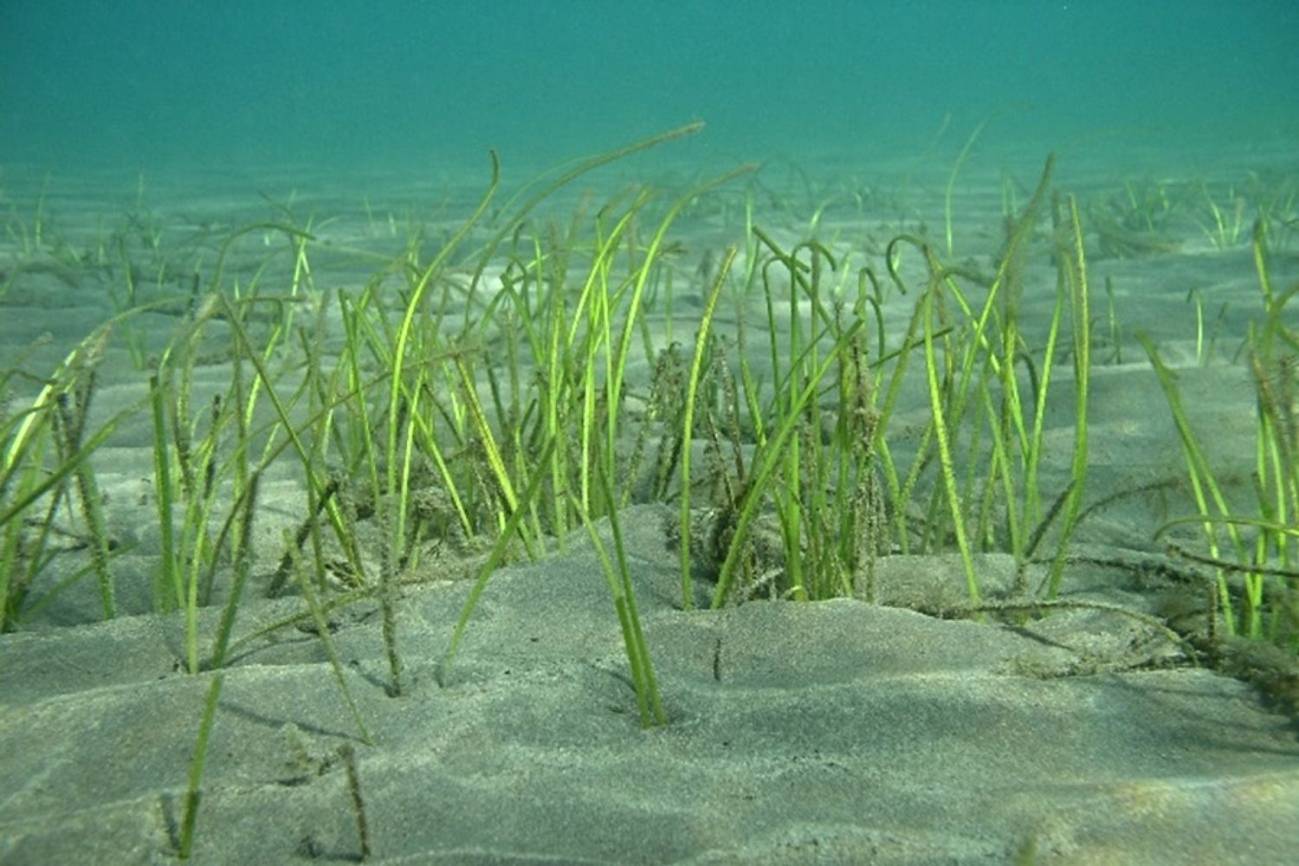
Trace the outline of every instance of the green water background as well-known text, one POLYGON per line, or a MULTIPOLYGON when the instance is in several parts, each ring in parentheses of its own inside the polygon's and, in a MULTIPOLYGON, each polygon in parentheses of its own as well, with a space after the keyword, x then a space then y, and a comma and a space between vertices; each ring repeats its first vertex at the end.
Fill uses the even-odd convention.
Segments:
POLYGON ((417 171, 463 165, 482 172, 487 148, 499 150, 508 167, 531 168, 602 149, 697 118, 709 122, 708 133, 672 152, 672 158, 820 160, 826 153, 861 160, 922 148, 942 130, 956 146, 980 121, 991 118, 989 140, 1044 150, 1092 140, 1171 149, 1299 139, 1299 4, 1291 0, 868 0, 857 2, 628 2, 624 0, 358 1, 0 0, 0 165, 63 173, 87 167, 142 171, 236 168, 389 169, 417 171))

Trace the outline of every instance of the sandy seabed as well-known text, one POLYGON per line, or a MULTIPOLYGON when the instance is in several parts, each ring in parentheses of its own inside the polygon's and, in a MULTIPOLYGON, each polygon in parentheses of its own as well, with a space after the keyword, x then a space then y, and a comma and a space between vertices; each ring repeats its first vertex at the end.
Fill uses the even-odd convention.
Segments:
MULTIPOLYGON (((377 605, 363 601, 331 614, 334 641, 374 745, 362 744, 317 636, 291 627, 241 649, 226 674, 209 746, 193 861, 199 863, 357 862, 362 848, 341 745, 352 743, 373 863, 837 863, 1286 864, 1299 852, 1299 729, 1292 708, 1241 679, 1188 664, 1183 647, 1152 625, 1097 609, 1067 610, 1017 626, 925 615, 964 596, 964 580, 957 556, 886 556, 879 559, 879 604, 850 599, 804 604, 762 600, 716 611, 683 611, 670 505, 637 504, 621 513, 632 577, 670 725, 641 729, 617 621, 592 543, 580 531, 533 562, 508 565, 492 578, 445 685, 435 673, 471 584, 453 563, 403 587, 397 619, 406 690, 391 698, 377 605)), ((150 613, 149 588, 158 550, 150 425, 144 416, 103 447, 96 468, 111 534, 128 551, 113 559, 124 616, 100 623, 94 579, 84 580, 0 643, 0 863, 173 863, 191 756, 210 676, 178 673, 182 622, 150 613)), ((1108 280, 1124 337, 1094 360, 1088 501, 1185 472, 1165 397, 1132 334, 1144 328, 1176 369, 1188 412, 1221 475, 1247 477, 1253 456, 1253 391, 1247 368, 1233 356, 1260 301, 1247 235, 1221 250, 1191 221, 1169 249, 1090 261, 1099 316, 1108 280), (1202 296, 1210 344, 1197 350, 1191 290, 1202 296)), ((1125 498, 1081 524, 1062 593, 1166 617, 1170 598, 1191 595, 1150 533, 1194 506, 1173 484, 1163 493, 1125 498)), ((13 233, 0 250, 0 271, 26 265, 0 300, 0 362, 45 372, 111 312, 111 269, 74 271, 50 256, 27 259, 13 233)), ((876 209, 848 216, 829 209, 821 230, 864 259, 898 230, 941 225, 942 171, 874 178, 876 209)), ((209 178, 198 190, 181 183, 150 198, 165 243, 202 235, 213 250, 229 228, 266 216, 264 205, 209 178)), ((57 177, 44 205, 51 228, 88 248, 96 226, 121 220, 132 199, 57 177)), ((1000 246, 998 183, 972 171, 955 203, 958 258, 988 269, 1000 246)), ((322 218, 316 235, 339 246, 392 245, 388 224, 350 191, 293 204, 322 218)), ((262 491, 257 530, 275 552, 282 529, 302 523, 302 486, 288 469, 262 491)), ((115 342, 105 357, 95 411, 100 416, 146 393, 125 348, 115 342)), ((1064 366, 1046 437, 1059 445, 1043 473, 1047 489, 1068 479, 1072 389, 1064 366)), ((1040 250, 1028 260, 1023 320, 1039 329, 1050 312, 1055 270, 1040 250)), ((368 269, 325 248, 312 261, 318 287, 361 286, 368 269)), ((241 606, 238 635, 300 610, 300 598, 266 599, 253 591, 241 606)), ((695 260, 743 233, 702 218, 674 232, 695 260)), ((1097 197, 1134 175, 1096 165, 1058 184, 1097 197)), ((988 553, 976 561, 986 597, 1011 589, 1011 557, 988 553)), ((1299 237, 1273 255, 1273 279, 1288 287, 1299 275, 1299 237)), ((901 436, 926 413, 920 392, 907 394, 897 416, 901 436)), ((50 584, 85 562, 74 550, 48 568, 50 584)), ((150 339, 162 346, 176 321, 152 317, 150 339)), ((912 299, 893 297, 890 321, 903 328, 912 299)), ((11 213, 30 220, 32 200, 10 192, 11 213)), ((264 583, 279 557, 259 556, 253 579, 264 583)), ((201 612, 206 646, 221 611, 201 612)), ((1228 163, 1219 176, 1244 178, 1253 166, 1228 163)), ((195 387, 230 375, 216 363, 195 387)), ((1031 189, 1034 167, 1013 174, 1031 189)))

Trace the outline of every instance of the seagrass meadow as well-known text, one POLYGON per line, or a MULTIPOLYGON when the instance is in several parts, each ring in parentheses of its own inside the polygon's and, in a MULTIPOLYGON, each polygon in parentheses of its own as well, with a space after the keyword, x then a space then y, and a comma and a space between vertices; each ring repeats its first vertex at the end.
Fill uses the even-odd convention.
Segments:
POLYGON ((672 149, 709 133, 696 122, 521 177, 494 151, 472 179, 277 173, 257 181, 136 176, 3 174, 0 198, 0 863, 213 863, 1290 863, 1299 841, 1299 165, 1292 151, 1243 150, 1214 162, 1117 170, 1078 147, 991 160, 977 149, 982 125, 939 148, 864 167, 840 161, 675 162, 672 149))

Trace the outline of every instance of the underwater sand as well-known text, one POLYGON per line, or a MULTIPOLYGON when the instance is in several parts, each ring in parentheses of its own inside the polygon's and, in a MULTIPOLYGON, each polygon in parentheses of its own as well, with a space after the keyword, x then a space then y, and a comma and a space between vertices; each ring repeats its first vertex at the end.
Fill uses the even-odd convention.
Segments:
MULTIPOLYGON (((361 745, 318 638, 290 628, 241 651, 226 674, 204 774, 193 863, 356 862, 361 847, 339 745, 354 744, 374 863, 516 864, 529 863, 836 863, 1285 864, 1299 851, 1299 725, 1247 682, 1186 665, 1180 647, 1155 628, 1098 610, 1073 610, 1014 628, 924 615, 965 593, 956 555, 881 558, 879 605, 848 599, 803 605, 759 600, 718 611, 681 611, 677 553, 667 541, 673 507, 635 504, 622 515, 633 581, 670 725, 640 729, 617 621, 593 547, 580 531, 536 562, 504 567, 486 589, 446 687, 434 674, 470 586, 454 563, 404 587, 397 621, 407 692, 391 699, 377 606, 363 602, 333 614, 334 638, 374 746, 361 745)), ((210 676, 177 673, 182 621, 147 613, 159 535, 151 495, 151 431, 144 417, 118 431, 95 463, 111 534, 132 550, 113 560, 124 617, 99 623, 97 589, 87 578, 19 632, 0 637, 0 864, 173 863, 186 777, 210 676)), ((1259 300, 1248 245, 1219 250, 1192 231, 1171 251, 1129 259, 1092 258, 1095 310, 1108 275, 1125 336, 1122 361, 1098 350, 1093 373, 1088 500, 1185 471, 1172 422, 1155 378, 1131 334, 1146 328, 1179 373, 1187 410, 1219 472, 1247 474, 1252 458, 1252 391, 1246 369, 1230 359, 1259 300), (1215 343, 1207 365, 1196 361, 1190 288, 1203 294, 1215 343)), ((1164 598, 1187 591, 1161 571, 1152 529, 1193 506, 1176 492, 1126 499, 1080 525, 1063 595, 1162 614, 1164 598)), ((69 271, 51 260, 20 275, 0 303, 0 368, 42 332, 51 336, 23 365, 46 371, 112 310, 100 275, 69 271)), ((467 214, 478 180, 466 178, 463 196, 390 186, 299 198, 294 211, 341 219, 321 226, 312 261, 317 287, 358 289, 374 268, 329 252, 328 244, 399 248, 382 215, 445 200, 447 224, 467 214), (377 223, 359 208, 372 193, 377 223)), ((251 184, 215 178, 153 190, 148 199, 170 245, 191 237, 210 250, 227 230, 268 214, 251 184)), ((926 173, 872 176, 880 201, 870 217, 827 214, 821 233, 861 252, 922 220, 940 234, 943 164, 926 173)), ((997 174, 973 172, 955 201, 957 253, 986 268, 1000 246, 997 174)), ((70 238, 85 237, 131 208, 132 196, 90 181, 56 180, 45 209, 70 238)), ((281 531, 302 521, 303 491, 289 465, 262 488, 256 531, 267 540, 253 578, 264 582, 279 557, 281 531)), ((124 349, 115 343, 102 369, 95 418, 146 392, 124 349)), ((1047 419, 1056 457, 1045 469, 1047 490, 1067 479, 1072 392, 1065 382, 1047 419)), ((678 226, 690 273, 699 256, 741 236, 733 226, 702 218, 678 226)), ((1055 273, 1045 255, 1033 255, 1024 318, 1040 325, 1049 313, 1055 273)), ((298 611, 298 598, 270 599, 245 595, 236 634, 298 611)), ((1065 190, 1112 189, 1139 172, 1097 165, 1056 182, 1065 190)), ((986 596, 1011 586, 1011 558, 988 554, 977 561, 986 596)), ((908 417, 923 424, 924 399, 907 394, 895 420, 904 452, 908 417)), ((1278 285, 1299 276, 1294 242, 1272 262, 1278 285)), ((781 238, 798 237, 808 215, 770 217, 781 238)), ((150 339, 163 346, 176 319, 155 315, 150 339)), ((325 184, 325 179, 282 179, 273 195, 325 184)), ((893 297, 888 320, 904 328, 911 299, 893 297)), ((85 561, 75 553, 49 569, 51 583, 85 561)), ((196 393, 230 375, 218 365, 202 373, 196 393)), ((1025 161, 1014 176, 1031 188, 1041 162, 1025 161)), ((203 644, 208 644, 221 610, 203 611, 203 644)), ((9 238, 0 265, 13 268, 18 252, 9 238)), ((675 324, 679 340, 694 334, 687 320, 675 324)))

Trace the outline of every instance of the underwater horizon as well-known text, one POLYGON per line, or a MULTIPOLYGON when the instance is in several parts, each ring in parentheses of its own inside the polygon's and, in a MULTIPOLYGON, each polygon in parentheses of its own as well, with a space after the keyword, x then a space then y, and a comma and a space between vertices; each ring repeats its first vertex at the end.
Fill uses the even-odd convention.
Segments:
POLYGON ((220 4, 9 0, 0 6, 0 160, 8 176, 26 173, 240 171, 485 171, 487 150, 495 149, 512 178, 690 121, 705 120, 708 133, 663 153, 663 159, 707 165, 783 159, 810 166, 830 155, 858 166, 943 146, 944 160, 983 122, 988 150, 1152 151, 1170 157, 1295 138, 1299 115, 1292 84, 1299 79, 1299 5, 1283 0, 1151 2, 842 2, 519 2, 229 2, 220 4))

